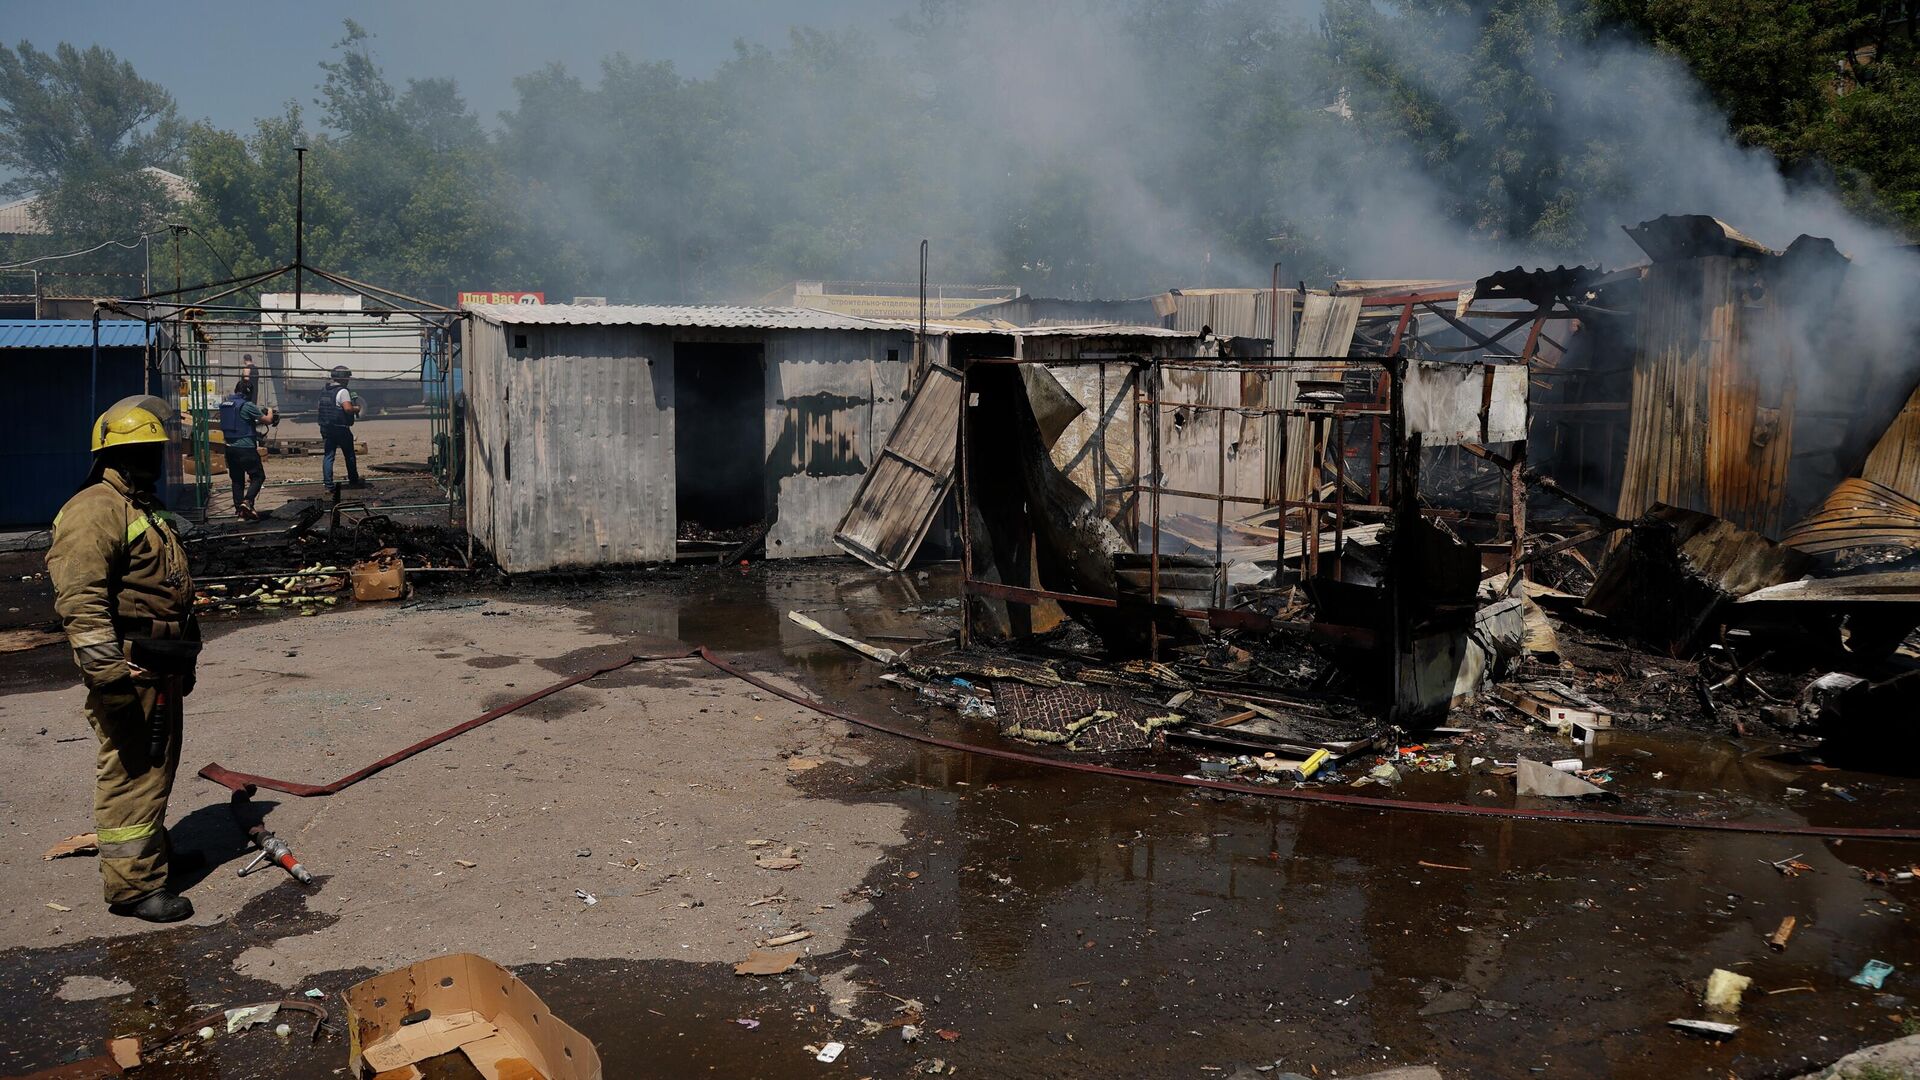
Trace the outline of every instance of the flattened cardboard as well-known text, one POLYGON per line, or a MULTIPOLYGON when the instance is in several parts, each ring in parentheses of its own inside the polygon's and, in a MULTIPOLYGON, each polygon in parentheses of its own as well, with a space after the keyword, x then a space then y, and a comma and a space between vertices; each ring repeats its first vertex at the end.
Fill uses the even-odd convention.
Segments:
POLYGON ((396 558, 365 561, 353 564, 350 570, 354 600, 359 601, 382 601, 398 599, 405 594, 404 565, 396 558))
POLYGON ((355 1077, 372 1077, 376 1072, 398 1070, 432 1055, 459 1048, 487 1080, 602 1080, 602 1066, 592 1042, 552 1014, 534 992, 503 967, 473 954, 453 954, 425 960, 366 980, 347 990, 350 1068, 355 1077), (425 1008, 433 1013, 427 1021, 403 1027, 400 1020, 425 1008), (411 1051, 431 1051, 403 1062, 398 1048, 411 1044, 411 1051))

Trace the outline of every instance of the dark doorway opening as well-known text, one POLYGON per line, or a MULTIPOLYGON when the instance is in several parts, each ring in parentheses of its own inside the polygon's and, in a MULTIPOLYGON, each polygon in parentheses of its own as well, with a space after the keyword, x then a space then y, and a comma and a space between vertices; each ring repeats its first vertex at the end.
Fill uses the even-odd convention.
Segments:
POLYGON ((678 535, 681 540, 722 539, 728 531, 750 528, 766 516, 764 407, 765 385, 763 346, 756 344, 718 343, 677 343, 674 348, 675 441, 678 535))

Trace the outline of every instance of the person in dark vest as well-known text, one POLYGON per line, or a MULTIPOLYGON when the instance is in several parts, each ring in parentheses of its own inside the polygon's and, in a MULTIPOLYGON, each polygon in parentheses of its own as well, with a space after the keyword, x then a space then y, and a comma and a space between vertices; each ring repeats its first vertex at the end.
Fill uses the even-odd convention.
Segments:
POLYGON ((261 516, 255 509, 254 502, 265 480, 265 473, 259 447, 259 424, 273 425, 278 422, 277 411, 270 409, 262 410, 247 396, 244 382, 236 384, 234 392, 222 400, 219 407, 226 461, 231 483, 235 514, 242 520, 260 520, 261 516))
POLYGON ((244 354, 242 360, 242 369, 235 392, 250 402, 258 402, 257 368, 252 354, 244 354))
POLYGON ((329 491, 337 493, 333 466, 335 450, 339 450, 344 458, 347 475, 347 486, 357 488, 365 486, 358 473, 351 428, 362 409, 348 388, 351 372, 345 365, 332 368, 332 381, 322 393, 317 406, 318 421, 323 440, 322 483, 329 491))

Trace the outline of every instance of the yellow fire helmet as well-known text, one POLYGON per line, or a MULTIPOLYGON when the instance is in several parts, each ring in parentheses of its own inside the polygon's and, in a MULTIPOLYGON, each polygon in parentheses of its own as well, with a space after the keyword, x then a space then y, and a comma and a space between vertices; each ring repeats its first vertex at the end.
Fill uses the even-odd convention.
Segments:
POLYGON ((168 441, 166 425, 172 413, 164 399, 150 395, 136 395, 121 399, 104 412, 93 425, 91 447, 94 452, 117 446, 147 443, 164 443, 168 441))

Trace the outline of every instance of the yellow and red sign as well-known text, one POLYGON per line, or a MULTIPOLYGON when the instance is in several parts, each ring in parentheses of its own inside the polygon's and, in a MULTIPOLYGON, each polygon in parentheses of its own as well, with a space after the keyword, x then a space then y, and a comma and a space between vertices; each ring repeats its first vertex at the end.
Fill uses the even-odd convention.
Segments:
POLYGON ((504 305, 539 305, 545 303, 544 292, 530 291, 463 291, 458 294, 458 302, 461 307, 477 304, 504 305))

